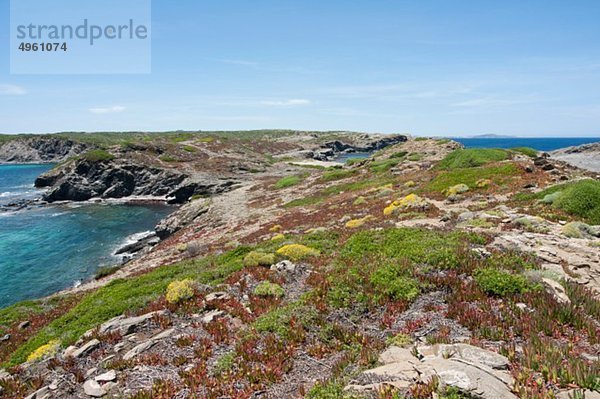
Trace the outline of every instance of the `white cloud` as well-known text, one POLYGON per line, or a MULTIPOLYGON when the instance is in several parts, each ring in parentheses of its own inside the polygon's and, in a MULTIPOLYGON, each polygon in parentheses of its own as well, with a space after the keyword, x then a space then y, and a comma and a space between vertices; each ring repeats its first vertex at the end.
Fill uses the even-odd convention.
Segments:
POLYGON ((15 85, 9 84, 1 84, 0 87, 0 95, 23 95, 27 94, 27 92, 23 87, 15 85))
POLYGON ((101 107, 91 108, 88 110, 92 113, 97 114, 102 114, 117 113, 122 112, 126 110, 126 108, 122 106, 115 105, 116 106, 105 107, 101 107))
POLYGON ((308 105, 312 102, 311 101, 306 99, 290 99, 286 100, 269 100, 261 101, 260 104, 263 105, 269 106, 288 107, 301 106, 308 105))

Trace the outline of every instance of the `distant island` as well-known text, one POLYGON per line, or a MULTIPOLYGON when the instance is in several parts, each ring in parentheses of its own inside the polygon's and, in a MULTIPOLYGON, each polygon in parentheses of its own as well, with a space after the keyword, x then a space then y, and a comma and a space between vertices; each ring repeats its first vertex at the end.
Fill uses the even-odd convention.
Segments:
POLYGON ((516 138, 517 136, 508 135, 490 134, 482 134, 480 135, 471 136, 468 138, 516 138))

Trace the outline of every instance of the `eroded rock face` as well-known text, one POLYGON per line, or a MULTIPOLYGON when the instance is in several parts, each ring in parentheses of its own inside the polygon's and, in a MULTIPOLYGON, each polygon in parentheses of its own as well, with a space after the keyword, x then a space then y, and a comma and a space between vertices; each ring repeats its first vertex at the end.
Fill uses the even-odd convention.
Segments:
POLYGON ((366 134, 354 136, 351 142, 348 142, 337 140, 326 143, 319 149, 314 151, 312 158, 319 160, 325 161, 333 159, 339 154, 343 153, 364 152, 373 152, 382 149, 386 147, 408 141, 408 137, 403 135, 368 135, 366 134))
POLYGON ((56 163, 61 162, 69 158, 80 154, 89 149, 89 146, 69 140, 54 138, 30 138, 32 139, 17 140, 8 142, 0 146, 0 163, 56 163))
POLYGON ((159 238, 163 239, 171 235, 191 223, 197 218, 209 211, 210 200, 206 199, 199 199, 184 205, 176 212, 164 219, 156 226, 155 231, 159 238))
POLYGON ((39 188, 50 187, 49 191, 42 197, 47 202, 66 201, 84 201, 94 198, 121 198, 133 196, 162 198, 170 203, 178 204, 186 202, 189 198, 195 195, 212 195, 229 190, 236 182, 228 179, 222 179, 209 175, 196 176, 192 178, 183 172, 138 164, 128 161, 102 161, 74 160, 66 165, 48 172, 37 178, 34 184, 39 188))

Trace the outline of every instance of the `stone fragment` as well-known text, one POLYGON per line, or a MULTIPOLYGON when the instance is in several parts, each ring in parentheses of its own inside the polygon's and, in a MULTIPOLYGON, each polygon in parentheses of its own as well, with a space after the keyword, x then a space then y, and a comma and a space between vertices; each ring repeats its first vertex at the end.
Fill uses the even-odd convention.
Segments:
POLYGON ((115 370, 111 370, 95 377, 95 381, 102 383, 103 382, 110 382, 115 381, 117 377, 116 375, 116 371, 115 370))
POLYGON ((70 351, 65 349, 65 356, 70 357, 79 358, 88 355, 100 346, 100 341, 96 339, 92 339, 85 344, 81 347, 77 349, 70 351))
POLYGON ((104 396, 107 393, 99 383, 92 379, 86 381, 83 385, 83 387, 85 394, 91 397, 99 398, 104 396))

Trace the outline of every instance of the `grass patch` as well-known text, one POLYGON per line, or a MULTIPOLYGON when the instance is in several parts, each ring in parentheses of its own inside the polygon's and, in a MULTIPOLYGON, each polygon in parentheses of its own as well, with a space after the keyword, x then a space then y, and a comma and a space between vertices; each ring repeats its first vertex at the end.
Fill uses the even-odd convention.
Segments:
POLYGON ((291 176, 287 176, 277 181, 274 186, 277 189, 281 189, 293 186, 298 184, 303 181, 306 176, 304 175, 293 175, 291 176))
POLYGON ((517 152, 519 153, 527 156, 533 158, 537 157, 538 151, 532 148, 528 147, 516 147, 511 149, 511 151, 517 152))
POLYGON ((197 148, 189 145, 185 145, 184 147, 183 145, 183 150, 187 152, 193 153, 197 152, 197 148))
POLYGON ((217 257, 209 257, 196 261, 190 261, 158 268, 141 276, 115 280, 84 297, 78 305, 62 316, 54 320, 13 353, 9 362, 2 366, 13 366, 24 362, 29 354, 41 346, 55 339, 60 340, 64 346, 72 344, 88 330, 116 316, 141 309, 164 293, 169 283, 176 280, 191 279, 203 284, 215 284, 221 282, 224 277, 243 268, 243 258, 250 249, 246 247, 240 247, 217 257))
POLYGON ((385 172, 389 170, 400 162, 399 159, 396 159, 390 158, 388 159, 373 161, 369 166, 371 171, 377 173, 381 173, 385 172))
POLYGON ((339 180, 347 178, 355 175, 357 171, 355 170, 332 170, 326 172, 321 176, 320 180, 324 182, 339 180))
POLYGON ((81 155, 81 159, 91 162, 101 162, 110 161, 116 158, 115 157, 115 156, 104 150, 97 149, 95 150, 91 150, 81 155))
POLYGON ((341 252, 342 258, 361 259, 371 256, 381 256, 391 259, 405 259, 413 263, 426 264, 443 268, 450 268, 458 266, 460 258, 457 252, 466 242, 481 243, 486 242, 483 238, 473 233, 456 232, 446 233, 423 229, 413 228, 393 228, 379 231, 365 231, 357 233, 348 240, 341 252))
POLYGON ((502 161, 508 159, 509 154, 506 150, 500 149, 478 149, 459 149, 454 151, 449 154, 439 163, 438 167, 445 170, 451 170, 476 167, 484 165, 488 163, 502 161))
POLYGON ((161 160, 161 161, 169 163, 179 162, 181 161, 177 158, 173 156, 169 155, 163 155, 158 158, 161 160))
POLYGON ((476 188, 478 180, 488 179, 494 183, 500 185, 507 183, 513 177, 520 174, 520 169, 512 163, 504 165, 484 167, 458 169, 442 172, 438 175, 423 188, 428 192, 441 192, 453 186, 460 184, 465 184, 471 188, 476 188))

